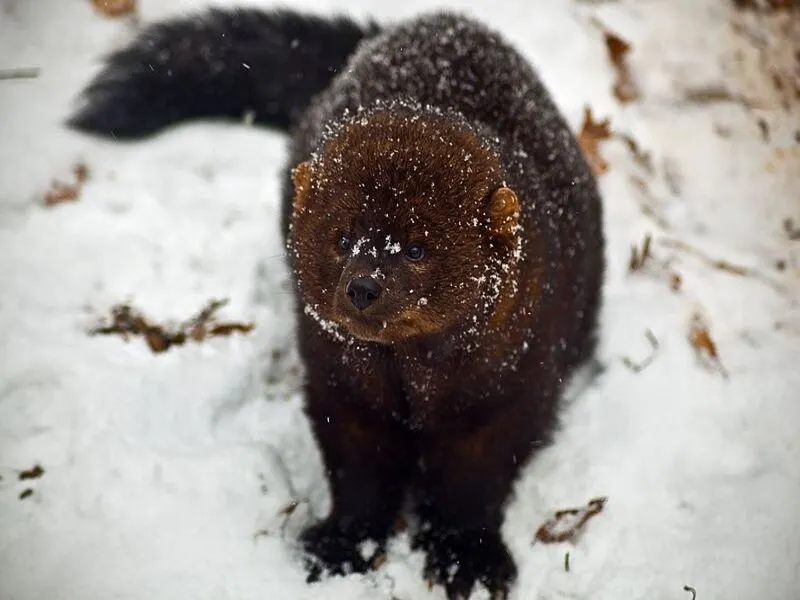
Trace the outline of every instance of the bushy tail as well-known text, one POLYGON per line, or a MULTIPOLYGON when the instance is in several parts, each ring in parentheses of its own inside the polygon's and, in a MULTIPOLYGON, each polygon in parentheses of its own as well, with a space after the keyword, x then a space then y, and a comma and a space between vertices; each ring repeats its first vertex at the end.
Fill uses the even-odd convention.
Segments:
POLYGON ((172 124, 199 118, 241 118, 249 111, 255 123, 287 129, 295 122, 314 95, 323 89, 344 65, 362 39, 376 35, 380 28, 372 22, 362 26, 344 16, 325 18, 281 9, 268 12, 247 8, 211 9, 200 15, 179 18, 149 25, 130 45, 111 54, 100 72, 82 93, 80 107, 66 124, 73 129, 102 136, 127 139, 140 138, 157 132, 172 124))

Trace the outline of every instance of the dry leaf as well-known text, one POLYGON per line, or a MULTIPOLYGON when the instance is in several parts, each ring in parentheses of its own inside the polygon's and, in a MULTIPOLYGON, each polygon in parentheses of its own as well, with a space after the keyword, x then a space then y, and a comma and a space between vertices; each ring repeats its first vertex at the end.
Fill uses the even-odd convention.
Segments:
POLYGON ((679 291, 682 285, 682 280, 681 276, 677 273, 672 273, 670 276, 670 289, 675 292, 679 291))
POLYGON ((603 33, 606 46, 610 60, 616 72, 616 80, 613 86, 613 92, 615 97, 622 103, 626 103, 638 98, 639 94, 638 90, 633 80, 627 61, 627 55, 631 49, 631 45, 626 41, 610 30, 604 29, 603 33))
POLYGON ((796 226, 791 218, 786 218, 783 222, 783 228, 789 240, 795 241, 796 240, 800 240, 800 226, 796 226))
POLYGON ((594 121, 591 108, 587 106, 584 109, 584 120, 578 138, 579 143, 593 171, 596 175, 600 175, 604 173, 608 170, 608 163, 604 160, 599 151, 599 142, 611 138, 610 123, 609 117, 599 122, 594 121))
POLYGON ((26 480, 37 479, 41 477, 45 472, 43 468, 38 464, 30 469, 19 472, 18 479, 21 481, 26 480))
POLYGON ((89 173, 88 167, 83 163, 77 163, 73 169, 73 173, 78 184, 83 184, 88 179, 89 173))
POLYGON ((77 200, 79 191, 78 186, 64 184, 56 180, 52 180, 50 189, 45 193, 44 202, 46 206, 51 207, 60 204, 77 200))
POLYGON ((708 326, 704 318, 699 312, 695 312, 692 316, 689 329, 688 340, 698 357, 714 364, 726 379, 729 375, 721 362, 717 347, 711 336, 708 326))
POLYGON ((101 14, 108 17, 118 17, 130 14, 135 13, 137 6, 136 0, 91 0, 94 7, 101 14))
POLYGON ((51 182, 50 189, 44 194, 44 204, 49 207, 68 202, 72 202, 77 200, 83 185, 89 177, 89 171, 85 164, 79 162, 73 169, 73 174, 76 182, 70 184, 54 179, 51 182))
POLYGON ((555 513, 554 517, 540 526, 535 535, 535 540, 548 544, 574 540, 582 531, 588 520, 602 511, 608 498, 603 497, 591 499, 586 507, 562 510, 555 513))

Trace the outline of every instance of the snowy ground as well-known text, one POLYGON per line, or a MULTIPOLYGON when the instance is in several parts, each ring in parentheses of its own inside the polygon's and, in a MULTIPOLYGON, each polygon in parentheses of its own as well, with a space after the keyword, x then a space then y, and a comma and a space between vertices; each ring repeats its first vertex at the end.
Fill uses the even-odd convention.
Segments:
MULTIPOLYGON (((284 158, 284 139, 276 134, 234 126, 188 125, 146 143, 122 146, 82 138, 59 125, 101 55, 131 37, 132 22, 100 18, 85 0, 0 0, 0 68, 41 67, 36 79, 0 81, 0 596, 1 600, 188 599, 442 599, 421 580, 422 556, 399 537, 380 572, 308 585, 290 543, 300 526, 328 508, 319 458, 300 409, 291 309, 278 232, 278 169, 284 158), (85 335, 96 316, 128 298, 156 321, 185 319, 213 296, 231 298, 223 317, 257 322, 255 332, 152 353, 142 341, 85 335), (53 177, 67 181, 79 161, 91 170, 77 202, 46 208, 41 200, 53 177), (308 499, 289 518, 281 537, 281 511, 294 499, 308 499), (39 478, 21 480, 18 474, 38 464, 45 470, 39 478)), ((758 65, 779 60, 778 51, 761 58, 754 43, 766 29, 764 17, 733 15, 724 0, 575 1, 521 0, 515 3, 452 1, 501 29, 533 60, 577 131, 586 104, 650 154, 650 170, 619 140, 601 145, 611 169, 600 178, 606 202, 609 268, 600 357, 607 370, 569 404, 558 441, 525 470, 503 530, 521 569, 513 599, 692 599, 684 584, 696 588, 698 600, 786 599, 800 597, 800 359, 800 243, 783 230, 786 217, 800 227, 799 102, 758 65), (558 509, 582 505, 595 496, 608 496, 607 505, 575 543, 531 544, 535 530, 558 509), (643 93, 624 107, 611 94, 614 77, 595 18, 633 43, 629 62, 643 93), (691 316, 703 314, 729 378, 698 360, 687 338, 691 316), (653 234, 653 257, 645 269, 628 274, 630 247, 653 234), (667 244, 678 239, 710 256, 752 270, 744 276, 667 244), (642 360, 649 354, 648 328, 660 344, 651 365, 635 373, 621 359, 642 360), (680 291, 670 290, 671 273, 681 276, 680 291)), ((434 5, 422 0, 395 2, 327 0, 325 6, 383 18, 407 16, 434 5)), ((140 0, 141 18, 148 22, 196 6, 191 0, 140 0)))

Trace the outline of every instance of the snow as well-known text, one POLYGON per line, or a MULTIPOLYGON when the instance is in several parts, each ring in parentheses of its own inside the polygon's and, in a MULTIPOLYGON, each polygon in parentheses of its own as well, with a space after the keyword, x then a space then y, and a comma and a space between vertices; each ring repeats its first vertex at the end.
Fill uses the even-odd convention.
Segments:
MULTIPOLYGON (((101 55, 132 36, 131 23, 101 19, 84 0, 6 0, 0 4, 0 68, 41 67, 38 79, 0 81, 0 332, 0 599, 11 600, 330 598, 444 598, 421 579, 422 555, 410 551, 404 534, 391 543, 388 562, 376 573, 308 584, 291 542, 304 523, 328 510, 319 456, 302 413, 290 294, 278 231, 278 171, 286 152, 281 135, 239 126, 191 124, 140 144, 114 144, 81 137, 59 126, 101 55), (184 320, 212 297, 229 297, 224 318, 257 321, 253 333, 192 343, 155 356, 141 340, 85 335, 95 316, 127 298, 155 321, 184 320), (46 209, 41 201, 52 177, 68 181, 77 162, 85 162, 91 173, 78 201, 46 209), (17 474, 39 463, 45 471, 41 478, 21 481, 17 474), (282 514, 294 499, 301 501, 281 533, 282 514)), ((783 110, 752 62, 732 60, 755 52, 745 32, 764 27, 763 19, 731 15, 725 2, 706 0, 491 2, 450 2, 500 29, 533 61, 576 131, 586 103, 651 154, 653 173, 645 171, 618 140, 600 145, 611 169, 600 178, 605 200, 609 263, 599 356, 606 370, 586 386, 576 381, 557 441, 523 471, 503 531, 521 571, 512 599, 690 599, 683 585, 695 587, 698 600, 785 599, 800 594, 799 437, 800 245, 781 230, 785 217, 800 225, 800 156, 796 139, 796 105, 783 110), (622 106, 610 94, 614 79, 594 17, 633 43, 630 63, 643 91, 641 100, 622 106), (559 509, 582 506, 598 495, 609 501, 574 543, 530 545, 536 529, 559 509), (729 378, 699 362, 686 338, 694 312, 703 313, 729 378), (658 271, 626 272, 631 247, 651 232, 654 256, 682 277, 678 293, 658 271), (686 104, 681 90, 718 84, 750 99, 755 109, 735 100, 686 104), (667 238, 688 243, 712 257, 752 269, 760 276, 737 276, 662 242, 667 238), (648 328, 660 343, 652 364, 634 374, 620 358, 641 361, 649 354, 648 328), (769 142, 763 140, 756 119, 768 122, 769 142)), ((293 6, 395 19, 432 7, 424 0, 395 3, 329 0, 324 6, 304 0, 293 6)), ((142 20, 149 21, 200 6, 189 0, 139 0, 142 20)))

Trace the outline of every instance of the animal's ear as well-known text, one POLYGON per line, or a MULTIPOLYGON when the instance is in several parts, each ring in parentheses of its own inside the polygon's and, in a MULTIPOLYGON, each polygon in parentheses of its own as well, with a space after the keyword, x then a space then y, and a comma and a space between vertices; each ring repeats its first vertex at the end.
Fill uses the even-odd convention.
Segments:
POLYGON ((295 211, 302 210, 305 206, 310 188, 311 174, 311 166, 308 160, 297 165, 291 172, 291 176, 294 188, 293 205, 295 211))
POLYGON ((503 186, 494 191, 491 195, 488 204, 488 209, 490 226, 492 231, 495 235, 504 237, 512 235, 518 224, 520 211, 520 203, 518 197, 514 191, 507 187, 503 186))

